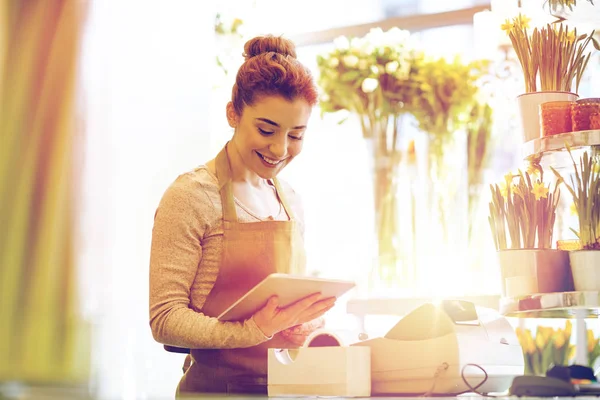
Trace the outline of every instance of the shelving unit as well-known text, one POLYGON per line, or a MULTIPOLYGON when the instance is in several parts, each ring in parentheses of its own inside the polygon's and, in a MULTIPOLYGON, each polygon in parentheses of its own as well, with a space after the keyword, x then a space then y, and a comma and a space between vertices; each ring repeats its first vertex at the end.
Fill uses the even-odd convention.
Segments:
MULTIPOLYGON (((579 364, 587 365, 587 356, 586 318, 598 318, 600 314, 600 292, 594 291, 585 292, 573 291, 574 292, 543 293, 517 297, 500 297, 499 312, 507 317, 528 318, 572 318, 576 320, 577 334, 575 339, 576 349, 575 361, 579 364)), ((588 150, 590 153, 600 155, 600 130, 587 130, 544 137, 526 142, 522 148, 522 154, 525 161, 534 161, 539 164, 545 169, 551 166, 557 170, 573 170, 573 162, 567 153, 567 146, 571 147, 573 156, 576 161, 582 152, 588 150)))

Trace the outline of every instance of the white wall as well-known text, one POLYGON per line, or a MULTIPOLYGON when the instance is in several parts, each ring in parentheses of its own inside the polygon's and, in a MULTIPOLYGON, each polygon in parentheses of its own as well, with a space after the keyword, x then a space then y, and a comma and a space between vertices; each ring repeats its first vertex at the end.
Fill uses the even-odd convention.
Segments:
POLYGON ((148 323, 148 277, 149 251, 154 211, 164 191, 177 175, 205 161, 209 156, 210 83, 207 71, 214 61, 213 44, 213 2, 194 0, 99 0, 91 2, 83 51, 82 65, 86 128, 84 199, 81 222, 80 262, 85 295, 83 310, 96 326, 93 347, 95 385, 101 398, 172 398, 181 373, 182 356, 167 353, 152 338, 148 323))

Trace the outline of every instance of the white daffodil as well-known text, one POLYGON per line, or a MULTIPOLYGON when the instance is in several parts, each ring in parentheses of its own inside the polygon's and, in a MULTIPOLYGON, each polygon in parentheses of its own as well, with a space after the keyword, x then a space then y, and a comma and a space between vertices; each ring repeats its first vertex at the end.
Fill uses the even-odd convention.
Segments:
POLYGON ((335 48, 339 50, 346 50, 350 48, 350 43, 347 37, 343 36, 340 36, 333 41, 335 48))
POLYGON ((399 62, 397 61, 389 61, 385 66, 385 72, 388 74, 392 74, 398 70, 399 66, 399 62))
POLYGON ((328 66, 332 68, 336 68, 339 64, 339 59, 336 57, 331 57, 328 62, 328 66))
POLYGON ((379 75, 380 71, 377 65, 371 65, 370 69, 372 74, 377 75, 379 75))
POLYGON ((378 80, 373 78, 365 78, 362 83, 361 88, 364 93, 371 93, 376 90, 379 84, 378 80))
POLYGON ((356 56, 351 54, 343 57, 342 60, 343 63, 346 67, 353 68, 357 66, 359 62, 359 58, 356 56))
POLYGON ((330 96, 328 94, 324 93, 320 96, 320 101, 323 102, 328 102, 330 100, 330 96))
POLYGON ((406 30, 403 30, 397 27, 393 27, 385 33, 387 43, 392 44, 397 44, 405 42, 410 36, 410 32, 406 30))
POLYGON ((399 63, 398 69, 395 71, 394 75, 397 79, 402 80, 408 78, 410 71, 411 66, 409 62, 405 61, 401 62, 403 63, 399 63))
POLYGON ((379 47, 383 45, 385 39, 384 34, 381 28, 377 27, 378 28, 372 28, 369 32, 365 37, 367 41, 376 47, 379 47))
POLYGON ((353 48, 360 49, 367 45, 367 41, 362 37, 355 37, 350 40, 350 47, 353 48))

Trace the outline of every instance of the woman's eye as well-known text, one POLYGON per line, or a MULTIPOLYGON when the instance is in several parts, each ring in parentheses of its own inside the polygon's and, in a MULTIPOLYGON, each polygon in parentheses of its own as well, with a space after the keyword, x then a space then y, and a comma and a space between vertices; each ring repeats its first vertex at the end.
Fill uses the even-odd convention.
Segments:
POLYGON ((260 128, 258 128, 259 132, 264 135, 270 135, 274 133, 273 131, 267 131, 260 128))
POLYGON ((301 140, 304 138, 301 136, 297 136, 289 135, 290 138, 294 140, 301 140))

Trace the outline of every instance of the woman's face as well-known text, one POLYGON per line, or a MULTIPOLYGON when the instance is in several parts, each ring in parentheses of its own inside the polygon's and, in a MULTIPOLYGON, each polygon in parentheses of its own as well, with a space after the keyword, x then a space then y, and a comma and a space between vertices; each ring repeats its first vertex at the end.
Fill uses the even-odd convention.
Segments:
POLYGON ((304 99, 299 98, 293 101, 289 101, 279 96, 263 96, 251 106, 244 107, 241 115, 237 115, 231 102, 227 104, 227 115, 229 123, 235 130, 232 142, 239 153, 246 167, 264 179, 270 179, 274 177, 301 152, 306 128, 312 108, 304 99))

